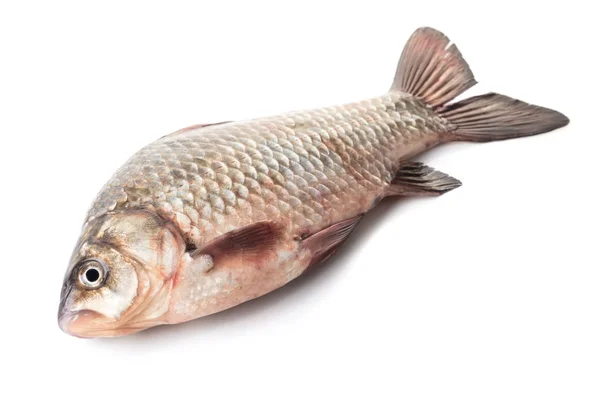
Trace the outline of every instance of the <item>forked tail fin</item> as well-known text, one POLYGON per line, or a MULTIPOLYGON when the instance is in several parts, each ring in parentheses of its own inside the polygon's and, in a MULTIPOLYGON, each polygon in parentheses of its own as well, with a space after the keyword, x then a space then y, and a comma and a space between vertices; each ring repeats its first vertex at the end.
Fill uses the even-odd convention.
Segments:
POLYGON ((490 93, 484 95, 472 97, 450 105, 439 110, 440 114, 457 127, 452 133, 452 139, 467 141, 484 142, 522 137, 544 133, 569 124, 569 119, 557 111, 529 104, 500 94, 490 93))
POLYGON ((416 30, 406 44, 401 56, 391 90, 400 91, 411 94, 422 100, 433 107, 443 105, 477 83, 468 65, 455 45, 442 33, 432 28, 425 27, 416 30))
POLYGON ((474 97, 455 103, 447 104, 453 99, 477 83, 468 65, 455 45, 442 33, 432 28, 421 28, 415 31, 407 43, 402 54, 391 90, 409 93, 425 102, 455 127, 449 139, 482 142, 514 138, 544 133, 566 125, 570 121, 567 117, 557 111, 533 105, 498 94, 492 93, 474 97))

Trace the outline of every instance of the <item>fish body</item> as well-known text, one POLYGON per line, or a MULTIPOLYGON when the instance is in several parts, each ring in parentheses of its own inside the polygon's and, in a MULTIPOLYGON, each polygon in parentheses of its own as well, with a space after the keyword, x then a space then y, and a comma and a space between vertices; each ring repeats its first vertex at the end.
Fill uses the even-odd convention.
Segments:
POLYGON ((381 196, 403 161, 440 141, 442 135, 452 127, 418 99, 399 92, 347 105, 292 113, 254 120, 188 128, 162 138, 139 151, 113 176, 92 205, 87 222, 111 211, 143 208, 150 209, 174 222, 188 241, 201 245, 231 230, 257 222, 269 220, 286 224, 292 234, 314 233, 329 225, 368 210, 376 198, 381 196))
POLYGON ((559 113, 493 93, 450 104, 451 100, 476 82, 455 46, 448 46, 448 38, 431 28, 421 28, 413 34, 402 55, 391 91, 381 96, 355 103, 244 121, 192 126, 168 135, 143 148, 126 162, 101 190, 90 210, 64 279, 58 322, 66 332, 83 337, 114 336, 132 333, 159 324, 178 323, 224 310, 277 289, 335 253, 364 215, 384 197, 394 195, 438 195, 460 186, 459 180, 409 159, 429 148, 448 141, 489 141, 537 134, 565 125, 569 120, 559 113))

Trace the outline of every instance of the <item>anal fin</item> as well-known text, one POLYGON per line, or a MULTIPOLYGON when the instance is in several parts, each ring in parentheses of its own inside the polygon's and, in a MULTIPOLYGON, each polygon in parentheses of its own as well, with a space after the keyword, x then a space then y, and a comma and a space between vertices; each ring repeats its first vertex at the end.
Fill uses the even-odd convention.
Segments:
POLYGON ((401 166, 386 191, 386 196, 402 195, 403 196, 436 196, 445 193, 462 185, 460 181, 446 174, 436 170, 420 162, 408 162, 401 166))

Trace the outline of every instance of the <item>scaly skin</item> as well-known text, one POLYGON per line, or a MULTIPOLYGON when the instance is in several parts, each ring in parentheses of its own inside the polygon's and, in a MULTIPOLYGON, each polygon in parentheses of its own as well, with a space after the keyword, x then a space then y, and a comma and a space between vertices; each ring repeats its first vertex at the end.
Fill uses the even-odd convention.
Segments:
POLYGON ((90 211, 87 222, 108 212, 129 209, 149 208, 178 226, 188 243, 200 246, 226 232, 264 220, 280 222, 294 235, 312 234, 334 223, 368 210, 381 195, 403 160, 437 143, 441 134, 452 127, 415 97, 393 92, 380 97, 347 105, 294 113, 242 122, 229 123, 200 128, 191 127, 162 138, 139 151, 116 173, 99 194, 90 211))
POLYGON ((483 142, 535 135, 566 125, 569 120, 561 113, 493 93, 477 96, 453 103, 449 102, 477 82, 456 46, 442 33, 427 27, 416 30, 404 48, 390 92, 380 97, 345 105, 239 122, 186 128, 160 139, 139 151, 106 184, 91 207, 64 281, 59 308, 59 326, 68 333, 84 337, 124 335, 163 323, 177 323, 214 313, 275 290, 335 252, 362 216, 386 195, 440 194, 460 186, 460 181, 423 165, 403 162, 442 142, 452 140, 483 142))
MULTIPOLYGON (((391 92, 383 96, 351 104, 246 121, 184 129, 160 139, 139 151, 108 182, 95 200, 86 221, 87 228, 104 220, 141 209, 154 213, 174 226, 188 249, 203 246, 225 233, 263 221, 275 222, 282 227, 284 236, 272 252, 264 254, 261 264, 242 261, 216 267, 207 274, 186 256, 178 265, 176 273, 165 281, 154 295, 169 297, 169 304, 151 316, 152 324, 181 322, 220 311, 274 290, 300 275, 309 266, 313 253, 299 245, 300 238, 311 235, 331 225, 367 211, 382 198, 400 163, 440 142, 441 137, 453 127, 419 100, 405 93, 391 92)), ((73 262, 91 255, 81 249, 73 262)), ((100 233, 96 239, 105 240, 100 233)))

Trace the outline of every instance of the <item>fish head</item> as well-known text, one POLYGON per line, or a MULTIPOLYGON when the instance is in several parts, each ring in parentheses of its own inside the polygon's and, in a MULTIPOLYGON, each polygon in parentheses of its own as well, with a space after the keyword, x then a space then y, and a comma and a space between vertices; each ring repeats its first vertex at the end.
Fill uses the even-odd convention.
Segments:
POLYGON ((109 337, 130 334, 165 322, 164 317, 168 311, 173 279, 180 260, 185 252, 185 243, 176 229, 151 212, 127 210, 103 216, 86 224, 71 259, 62 287, 58 318, 59 325, 64 332, 79 337, 109 337))

